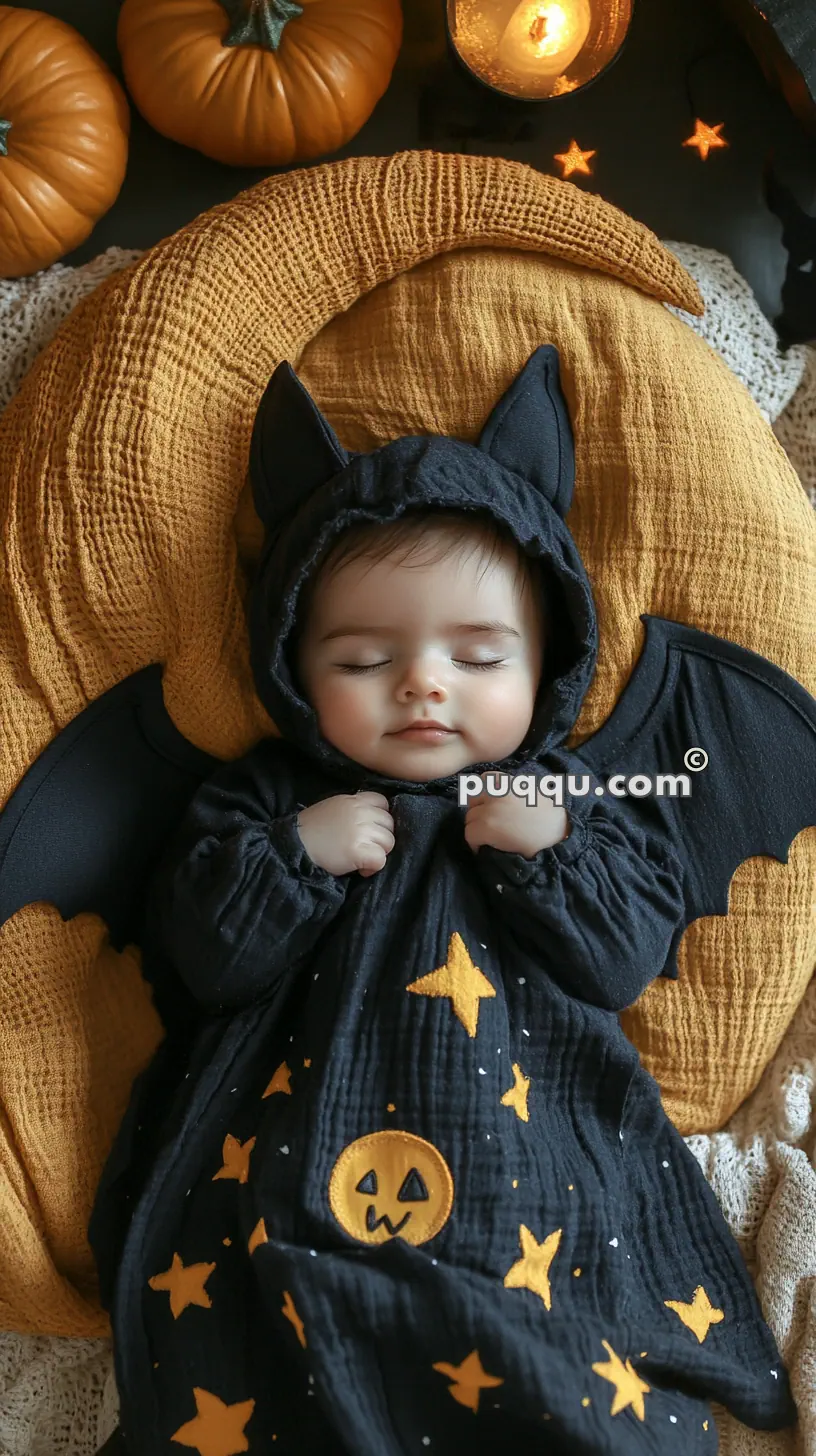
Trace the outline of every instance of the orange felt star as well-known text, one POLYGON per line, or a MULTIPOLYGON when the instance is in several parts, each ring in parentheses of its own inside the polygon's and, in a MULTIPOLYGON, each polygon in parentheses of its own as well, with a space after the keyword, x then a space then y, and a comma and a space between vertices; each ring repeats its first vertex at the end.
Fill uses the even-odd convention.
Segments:
POLYGON ((567 152, 563 154, 555 154, 554 159, 562 165, 562 178, 566 179, 574 172, 591 175, 591 169, 587 162, 596 155, 596 150, 583 151, 573 138, 567 152))
POLYGON ((454 931, 449 940, 446 964, 406 986, 407 991, 420 995, 432 997, 450 998, 453 1011, 472 1038, 476 1036, 479 1014, 479 999, 495 997, 495 988, 474 963, 459 933, 454 931))
POLYGON ((707 1294, 702 1286, 696 1286, 692 1302, 686 1303, 678 1301, 667 1300, 663 1303, 675 1312, 681 1320, 696 1336, 699 1343, 703 1343, 709 1331, 711 1325, 723 1321, 725 1317, 723 1310, 713 1307, 707 1294))
POLYGON ((526 1288, 539 1296, 547 1309, 551 1309, 551 1290, 549 1278, 549 1269, 560 1243, 562 1230, 558 1229, 549 1235, 539 1244, 530 1230, 523 1223, 518 1230, 523 1257, 512 1265, 503 1282, 506 1288, 526 1288))
POLYGON ((481 1390, 499 1386, 504 1383, 504 1379, 487 1374, 481 1364, 478 1351, 474 1349, 458 1367, 445 1362, 438 1362, 433 1365, 433 1369, 449 1377, 454 1383, 449 1388, 449 1392, 456 1401, 477 1413, 481 1390))
POLYGON ((250 1255, 254 1252, 256 1248, 268 1241, 268 1235, 265 1228, 265 1222, 262 1216, 258 1221, 251 1234, 248 1241, 248 1252, 250 1255))
POLYGON ((255 1400, 249 1400, 226 1406, 216 1395, 196 1386, 193 1390, 197 1412, 196 1417, 183 1425, 169 1438, 174 1442, 197 1450, 201 1456, 235 1456, 249 1450, 249 1443, 244 1434, 244 1429, 254 1410, 255 1400))
POLYGON ((697 147, 701 159, 706 160, 711 149, 727 147, 729 143, 719 135, 725 123, 720 123, 712 127, 696 118, 695 123, 695 134, 683 141, 683 146, 697 147))
POLYGON ((213 1177, 212 1181, 219 1179, 236 1179, 241 1183, 246 1183, 248 1179, 249 1163, 249 1158, 257 1138, 253 1137, 243 1144, 232 1135, 228 1134, 224 1141, 222 1149, 223 1165, 213 1177))
POLYGON ((500 1100, 502 1105, 512 1107, 519 1119, 529 1122, 528 1097, 530 1085, 530 1079, 525 1077, 518 1063, 513 1063, 514 1086, 504 1093, 500 1100))
POLYGON ((297 1311, 290 1293, 284 1289, 284 1304, 281 1311, 286 1318, 292 1325, 296 1333, 298 1339, 302 1347, 306 1349, 307 1343, 304 1328, 304 1324, 297 1311))
POLYGON ((215 1263, 197 1263, 185 1267, 179 1255, 174 1253, 171 1268, 148 1279, 149 1287, 158 1291, 170 1291, 170 1308, 175 1320, 188 1305, 194 1304, 204 1308, 211 1308, 211 1299, 203 1287, 216 1266, 215 1263))
POLYGON ((285 1060, 279 1065, 262 1096, 262 1099, 278 1092, 290 1095, 292 1091, 290 1083, 291 1072, 285 1060))
POLYGON ((624 1364, 608 1342, 601 1340, 610 1357, 608 1361, 593 1363, 592 1370, 617 1387, 610 1412, 613 1416, 630 1406, 641 1421, 645 1420, 644 1394, 650 1392, 650 1387, 641 1378, 633 1368, 629 1359, 624 1364))

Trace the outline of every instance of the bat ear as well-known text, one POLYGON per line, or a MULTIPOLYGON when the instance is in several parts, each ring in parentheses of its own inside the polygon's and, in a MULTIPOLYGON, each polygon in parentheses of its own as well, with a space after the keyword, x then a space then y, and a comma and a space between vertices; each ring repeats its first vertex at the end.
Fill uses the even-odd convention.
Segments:
POLYGON ((331 427, 288 362, 283 360, 275 370, 258 405, 251 439, 249 468, 255 508, 265 526, 272 527, 294 511, 316 489, 342 470, 352 457, 340 443, 331 427))
POLYGON ((558 351, 553 345, 538 347, 491 412, 478 441, 478 447, 511 472, 521 476, 544 495, 561 517, 565 517, 571 505, 574 481, 574 451, 571 424, 560 384, 558 351))

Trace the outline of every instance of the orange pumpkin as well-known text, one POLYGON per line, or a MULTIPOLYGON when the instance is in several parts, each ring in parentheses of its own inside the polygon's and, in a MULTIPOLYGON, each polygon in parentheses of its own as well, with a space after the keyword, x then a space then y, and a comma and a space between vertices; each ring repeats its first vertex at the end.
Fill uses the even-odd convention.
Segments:
POLYGON ((231 0, 124 0, 118 23, 118 41, 126 83, 137 108, 157 131, 218 161, 235 165, 274 166, 334 152, 359 130, 386 89, 401 42, 403 17, 399 0, 231 0))
POLYGON ((98 219, 110 209, 121 189, 127 162, 130 115, 125 94, 108 66, 73 27, 43 12, 0 4, 0 278, 24 277, 52 264, 87 238, 98 219))

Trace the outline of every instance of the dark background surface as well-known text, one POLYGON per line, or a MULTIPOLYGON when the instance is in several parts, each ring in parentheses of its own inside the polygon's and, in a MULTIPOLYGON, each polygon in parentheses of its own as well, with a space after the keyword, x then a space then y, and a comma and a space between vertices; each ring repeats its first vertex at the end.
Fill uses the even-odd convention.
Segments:
MULTIPOLYGON (((566 151, 573 136, 584 150, 595 148, 591 175, 571 178, 644 222, 662 238, 694 242, 727 253, 750 283, 765 313, 772 318, 780 313, 782 287, 789 261, 780 223, 766 203, 764 177, 769 166, 805 210, 816 214, 816 142, 789 109, 781 93, 768 81, 752 51, 715 0, 638 0, 625 46, 612 66, 583 91, 545 102, 527 103, 497 97, 467 74, 450 53, 420 73, 399 62, 388 89, 364 128, 339 152, 303 165, 354 155, 385 155, 412 148, 504 156, 560 177, 553 153, 566 151), (695 116, 712 125, 722 122, 729 147, 712 151, 705 161, 682 141, 693 133, 695 116)), ((232 168, 161 137, 141 117, 131 101, 132 127, 128 170, 120 196, 83 245, 60 261, 81 264, 112 245, 143 250, 199 215, 278 169, 232 168)), ((75 26, 123 80, 115 39, 121 0, 40 0, 35 6, 75 26)))

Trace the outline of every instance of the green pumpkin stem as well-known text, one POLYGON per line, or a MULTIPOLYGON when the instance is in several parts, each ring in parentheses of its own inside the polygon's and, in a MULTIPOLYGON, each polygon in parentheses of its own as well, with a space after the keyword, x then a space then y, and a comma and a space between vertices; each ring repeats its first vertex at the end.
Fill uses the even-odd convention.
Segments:
POLYGON ((7 137, 13 123, 0 119, 0 156, 4 156, 8 155, 7 137))
POLYGON ((245 45, 257 45, 274 52, 278 50, 284 28, 289 21, 300 16, 304 8, 293 0, 219 0, 231 23, 230 29, 221 43, 228 46, 245 45))

